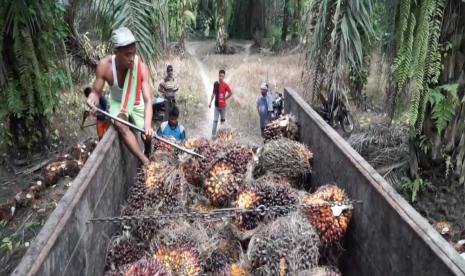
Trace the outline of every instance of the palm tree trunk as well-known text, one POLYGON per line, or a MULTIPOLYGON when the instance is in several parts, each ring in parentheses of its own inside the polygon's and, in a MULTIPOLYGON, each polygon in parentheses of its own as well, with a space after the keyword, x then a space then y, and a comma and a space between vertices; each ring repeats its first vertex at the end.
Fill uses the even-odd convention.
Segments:
POLYGON ((169 27, 168 19, 167 0, 160 0, 159 2, 158 0, 159 8, 159 14, 160 34, 160 41, 162 49, 166 49, 168 44, 169 38, 169 34, 168 25, 169 27))
POLYGON ((302 15, 302 0, 295 0, 294 3, 293 21, 292 42, 295 46, 296 45, 300 43, 300 38, 301 34, 300 33, 300 23, 302 15))
MULTIPOLYGON (((429 140, 428 158, 430 162, 439 163, 449 162, 453 169, 453 175, 460 185, 465 183, 465 105, 461 100, 455 111, 455 115, 446 128, 440 134, 436 129, 431 112, 426 112, 422 133, 429 140)), ((462 100, 465 95, 465 3, 461 1, 448 0, 446 3, 440 41, 442 43, 452 43, 451 51, 447 56, 443 62, 443 71, 439 80, 440 84, 459 83, 458 98, 462 100)))
POLYGON ((217 52, 221 54, 226 53, 227 49, 226 48, 227 32, 225 19, 226 21, 226 10, 225 12, 226 5, 225 1, 228 1, 226 0, 218 0, 217 3, 217 33, 216 44, 217 52))
POLYGON ((65 44, 68 52, 78 63, 86 66, 92 71, 96 70, 99 58, 95 48, 87 49, 82 42, 80 35, 76 29, 75 24, 75 19, 76 13, 78 9, 79 0, 71 0, 66 8, 65 15, 65 19, 68 29, 68 34, 65 40, 65 44))
POLYGON ((289 4, 290 0, 285 0, 284 8, 283 12, 283 16, 282 33, 281 40, 285 42, 288 34, 289 22, 289 4))

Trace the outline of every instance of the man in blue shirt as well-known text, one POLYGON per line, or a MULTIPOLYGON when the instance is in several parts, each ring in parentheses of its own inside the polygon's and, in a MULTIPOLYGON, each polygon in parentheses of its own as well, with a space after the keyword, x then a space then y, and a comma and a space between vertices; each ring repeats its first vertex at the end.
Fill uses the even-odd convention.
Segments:
POLYGON ((169 116, 168 121, 163 122, 160 126, 157 131, 158 136, 170 136, 176 139, 176 141, 183 141, 186 137, 185 130, 183 126, 178 122, 179 112, 179 111, 178 107, 174 105, 171 109, 169 113, 169 116))
POLYGON ((256 103, 257 107, 257 110, 260 118, 260 122, 261 134, 263 138, 264 136, 264 132, 266 125, 268 122, 268 99, 267 95, 268 91, 268 88, 266 84, 262 84, 261 87, 261 96, 259 96, 256 103))

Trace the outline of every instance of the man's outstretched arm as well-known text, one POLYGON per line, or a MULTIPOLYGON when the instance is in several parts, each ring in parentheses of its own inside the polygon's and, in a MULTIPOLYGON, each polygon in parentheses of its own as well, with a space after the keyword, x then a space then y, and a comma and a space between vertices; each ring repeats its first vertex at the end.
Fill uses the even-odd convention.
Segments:
POLYGON ((96 75, 96 77, 93 84, 92 90, 86 102, 90 105, 91 111, 95 116, 96 111, 95 106, 96 108, 99 104, 99 99, 102 93, 103 89, 105 83, 104 74, 105 59, 102 59, 97 66, 96 75))
POLYGON ((145 135, 149 137, 153 136, 152 121, 153 110, 152 109, 152 91, 150 73, 148 67, 143 63, 141 64, 142 82, 142 88, 144 103, 145 104, 144 111, 144 121, 145 135))

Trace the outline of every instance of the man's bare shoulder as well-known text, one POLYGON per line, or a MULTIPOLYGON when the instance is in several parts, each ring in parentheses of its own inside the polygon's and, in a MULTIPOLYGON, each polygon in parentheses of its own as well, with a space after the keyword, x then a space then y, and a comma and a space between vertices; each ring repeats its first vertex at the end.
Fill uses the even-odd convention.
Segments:
POLYGON ((106 56, 100 60, 97 66, 97 73, 96 71, 97 76, 103 79, 109 83, 111 83, 113 82, 112 73, 112 61, 111 56, 106 56))
POLYGON ((141 65, 141 69, 144 71, 148 72, 149 70, 148 66, 145 62, 141 61, 140 63, 141 65))
POLYGON ((149 67, 145 63, 141 61, 141 68, 143 79, 145 75, 148 78, 150 78, 150 72, 149 67))
POLYGON ((111 56, 107 56, 99 60, 97 67, 98 68, 104 69, 109 68, 111 68, 111 56))

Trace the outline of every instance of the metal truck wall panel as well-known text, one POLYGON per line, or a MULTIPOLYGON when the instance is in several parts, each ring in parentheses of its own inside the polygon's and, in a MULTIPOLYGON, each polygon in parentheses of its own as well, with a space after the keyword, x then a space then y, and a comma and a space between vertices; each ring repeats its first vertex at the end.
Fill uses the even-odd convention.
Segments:
POLYGON ((98 145, 55 209, 50 216, 12 275, 34 275, 53 276, 64 275, 69 276, 102 275, 104 271, 107 246, 110 239, 116 229, 114 224, 106 224, 100 223, 86 224, 90 218, 120 215, 121 206, 128 195, 129 185, 134 180, 137 170, 138 161, 132 156, 121 142, 114 129, 110 128, 98 145))
POLYGON ((335 182, 343 188, 351 198, 364 201, 356 205, 344 245, 346 249, 340 265, 344 275, 397 275, 435 275, 465 275, 465 261, 415 209, 400 195, 333 129, 292 89, 286 88, 284 93, 285 97, 285 111, 296 116, 299 124, 301 141, 308 145, 314 152, 312 183, 321 185, 335 182))

